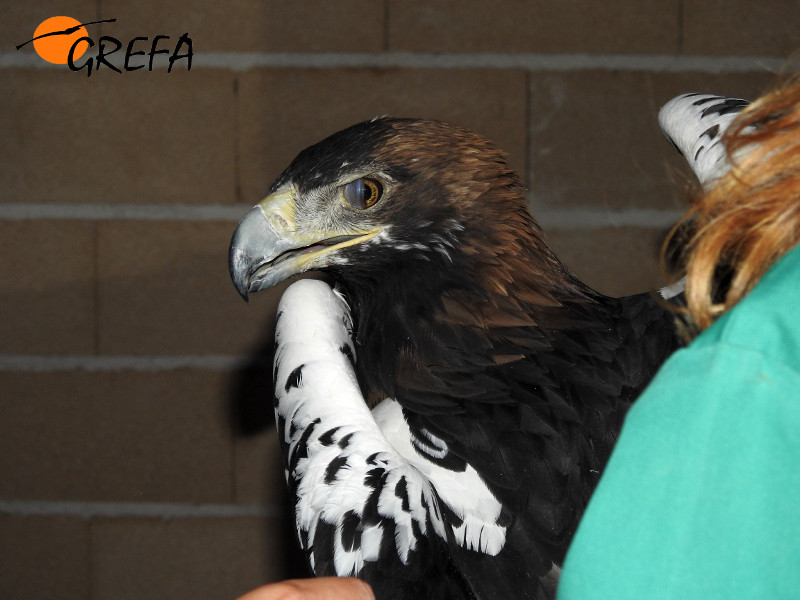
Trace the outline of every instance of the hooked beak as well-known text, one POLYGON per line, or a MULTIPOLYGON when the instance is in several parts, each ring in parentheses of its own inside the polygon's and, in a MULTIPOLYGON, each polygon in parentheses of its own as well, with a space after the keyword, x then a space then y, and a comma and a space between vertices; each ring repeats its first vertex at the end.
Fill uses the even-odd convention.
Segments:
POLYGON ((291 187, 273 193, 251 209, 243 218, 234 232, 229 249, 229 269, 234 285, 241 296, 247 301, 249 293, 268 288, 296 274, 328 265, 331 253, 340 248, 353 245, 375 237, 381 231, 377 228, 367 232, 320 231, 304 232, 298 230, 296 221, 295 192, 291 187))

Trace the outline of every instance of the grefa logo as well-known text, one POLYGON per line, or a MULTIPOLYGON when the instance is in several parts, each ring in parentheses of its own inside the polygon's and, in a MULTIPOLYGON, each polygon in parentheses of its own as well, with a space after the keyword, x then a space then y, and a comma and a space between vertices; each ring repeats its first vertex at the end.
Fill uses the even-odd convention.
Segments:
POLYGON ((54 64, 67 65, 69 69, 76 72, 85 71, 88 76, 104 67, 119 73, 138 70, 147 66, 149 71, 153 70, 154 57, 161 55, 168 55, 169 64, 167 72, 171 72, 176 61, 187 60, 187 70, 191 70, 193 52, 192 41, 188 33, 184 33, 177 39, 172 50, 167 47, 171 37, 166 35, 155 35, 150 43, 149 51, 145 50, 149 37, 136 36, 128 42, 124 53, 118 54, 115 58, 124 58, 121 68, 109 61, 108 57, 122 50, 124 44, 114 36, 103 35, 95 42, 88 32, 85 26, 116 22, 116 18, 82 23, 72 17, 62 16, 47 18, 36 28, 32 39, 15 47, 19 50, 32 42, 35 52, 44 60, 54 64), (80 64, 76 64, 88 49, 97 46, 97 55, 89 57, 80 64))

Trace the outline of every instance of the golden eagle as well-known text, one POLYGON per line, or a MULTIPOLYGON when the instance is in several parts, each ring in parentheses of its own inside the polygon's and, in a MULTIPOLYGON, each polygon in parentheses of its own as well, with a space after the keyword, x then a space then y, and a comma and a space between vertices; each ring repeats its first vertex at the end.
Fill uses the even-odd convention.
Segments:
MULTIPOLYGON (((627 409, 677 344, 673 313, 653 293, 613 299, 588 288, 555 256, 533 218, 518 177, 507 167, 503 153, 483 137, 460 127, 428 120, 379 118, 343 130, 301 152, 271 188, 269 196, 247 213, 232 237, 229 259, 233 280, 242 297, 308 270, 326 271, 335 282, 335 291, 321 281, 300 281, 289 288, 280 303, 276 333, 275 410, 300 543, 315 575, 360 576, 383 598, 552 598, 566 549, 612 449, 627 409)), ((724 97, 686 96, 679 108, 689 111, 666 129, 676 144, 689 153, 701 135, 718 142, 724 97)))

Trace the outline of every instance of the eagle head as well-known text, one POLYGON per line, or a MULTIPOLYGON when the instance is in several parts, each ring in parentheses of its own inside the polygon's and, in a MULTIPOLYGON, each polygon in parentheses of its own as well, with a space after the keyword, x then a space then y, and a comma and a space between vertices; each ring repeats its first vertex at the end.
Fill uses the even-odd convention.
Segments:
POLYGON ((386 284, 387 274, 395 281, 402 278, 406 290, 429 282, 434 269, 439 288, 447 288, 446 272, 457 273, 460 286, 476 285, 482 276, 473 272, 478 266, 498 265, 515 245, 515 239, 537 229, 529 214, 519 178, 506 166, 504 154, 486 139, 466 129, 436 121, 389 118, 379 118, 351 126, 302 151, 273 184, 267 197, 247 213, 233 235, 229 256, 230 271, 237 290, 246 300, 249 293, 270 287, 295 274, 313 270, 325 270, 354 289, 386 284))

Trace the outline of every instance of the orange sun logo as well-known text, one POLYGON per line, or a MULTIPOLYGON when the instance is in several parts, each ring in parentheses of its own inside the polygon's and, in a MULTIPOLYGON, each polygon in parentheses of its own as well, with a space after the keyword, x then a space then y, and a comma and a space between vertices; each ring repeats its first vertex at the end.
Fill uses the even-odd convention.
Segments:
MULTIPOLYGON (((67 64, 70 50, 75 43, 82 37, 88 37, 88 33, 85 27, 76 19, 65 16, 57 16, 46 19, 34 31, 33 46, 35 51, 44 60, 54 64, 67 64)), ((77 59, 84 54, 89 47, 88 42, 84 41, 77 45, 73 52, 73 59, 77 59)))
MULTIPOLYGON (((88 77, 94 71, 104 67, 117 73, 123 72, 119 65, 109 61, 108 57, 124 47, 121 41, 109 35, 101 35, 98 42, 96 56, 91 56, 79 66, 74 62, 96 44, 89 36, 85 26, 106 23, 114 23, 117 19, 106 19, 82 23, 72 17, 57 16, 43 20, 36 29, 33 38, 16 46, 17 51, 31 43, 38 56, 47 62, 58 65, 68 65, 71 71, 85 71, 88 77)), ((150 51, 134 50, 134 44, 138 41, 148 41, 148 37, 141 36, 135 37, 127 44, 127 49, 124 54, 124 72, 135 71, 147 66, 149 71, 153 70, 154 57, 158 55, 169 55, 169 66, 166 73, 172 72, 174 62, 181 59, 187 59, 187 71, 191 70, 193 52, 192 41, 187 32, 180 36, 172 53, 164 48, 158 48, 158 41, 170 39, 168 35, 157 35, 153 37, 150 51), (148 64, 131 64, 131 57, 140 56, 149 56, 148 64)))

